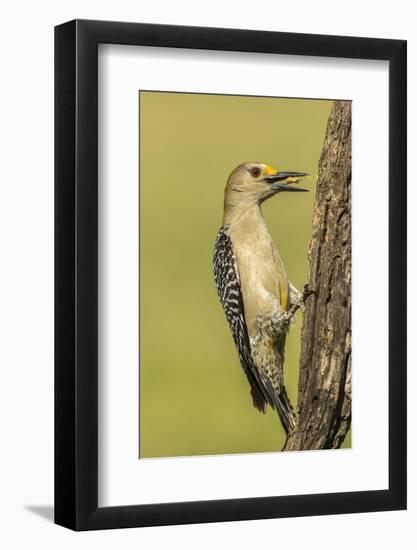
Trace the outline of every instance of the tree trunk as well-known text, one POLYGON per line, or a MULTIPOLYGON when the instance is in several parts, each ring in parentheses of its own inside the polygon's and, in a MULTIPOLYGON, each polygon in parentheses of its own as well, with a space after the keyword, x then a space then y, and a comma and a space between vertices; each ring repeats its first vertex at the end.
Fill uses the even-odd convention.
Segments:
POLYGON ((295 427, 288 437, 283 450, 297 450, 339 448, 343 442, 351 422, 351 103, 347 101, 335 101, 328 121, 322 154, 320 160, 313 218, 312 234, 309 246, 309 287, 312 292, 306 300, 301 336, 301 349, 298 394, 298 419, 295 427))

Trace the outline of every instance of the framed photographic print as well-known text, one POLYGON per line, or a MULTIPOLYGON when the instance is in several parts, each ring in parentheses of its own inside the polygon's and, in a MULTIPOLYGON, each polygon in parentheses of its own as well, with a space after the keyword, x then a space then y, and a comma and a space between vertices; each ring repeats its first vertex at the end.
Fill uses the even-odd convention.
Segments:
POLYGON ((55 28, 55 306, 55 522, 75 530, 82 530, 392 510, 406 508, 406 41, 76 20, 55 28))

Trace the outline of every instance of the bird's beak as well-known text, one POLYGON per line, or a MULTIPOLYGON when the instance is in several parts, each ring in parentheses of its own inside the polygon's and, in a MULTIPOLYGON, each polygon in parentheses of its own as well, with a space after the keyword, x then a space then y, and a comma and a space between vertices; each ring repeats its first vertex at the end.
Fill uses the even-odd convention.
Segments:
POLYGON ((284 191, 297 192, 306 192, 310 190, 298 187, 291 186, 290 184, 298 184, 301 179, 310 175, 306 173, 296 172, 278 172, 269 175, 263 180, 267 183, 270 184, 273 191, 278 192, 284 191))

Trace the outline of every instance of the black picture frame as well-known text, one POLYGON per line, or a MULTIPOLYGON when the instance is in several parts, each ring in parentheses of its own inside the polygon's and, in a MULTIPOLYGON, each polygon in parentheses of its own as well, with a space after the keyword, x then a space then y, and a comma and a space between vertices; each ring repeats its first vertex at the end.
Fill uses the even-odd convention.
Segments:
POLYGON ((395 510, 406 509, 406 41, 212 28, 205 28, 97 21, 75 20, 55 27, 55 523, 76 530, 85 530, 284 517, 395 510), (97 347, 98 323, 98 45, 102 43, 329 57, 381 60, 389 60, 389 475, 389 488, 385 490, 238 499, 110 507, 98 507, 98 352, 97 347))

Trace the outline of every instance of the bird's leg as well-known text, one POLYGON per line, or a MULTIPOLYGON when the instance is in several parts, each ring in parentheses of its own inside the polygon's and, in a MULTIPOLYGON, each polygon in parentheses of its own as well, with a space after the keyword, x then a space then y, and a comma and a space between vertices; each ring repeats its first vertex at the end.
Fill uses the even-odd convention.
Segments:
POLYGON ((290 281, 289 284, 289 296, 291 307, 295 307, 294 314, 300 307, 303 311, 304 307, 304 294, 299 291, 290 281))
POLYGON ((280 312, 279 318, 279 322, 286 326, 290 324, 294 318, 295 313, 300 309, 304 311, 307 298, 312 294, 317 295, 316 291, 314 290, 307 284, 304 287, 303 292, 301 292, 293 285, 289 282, 290 308, 286 311, 280 312))

